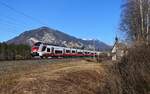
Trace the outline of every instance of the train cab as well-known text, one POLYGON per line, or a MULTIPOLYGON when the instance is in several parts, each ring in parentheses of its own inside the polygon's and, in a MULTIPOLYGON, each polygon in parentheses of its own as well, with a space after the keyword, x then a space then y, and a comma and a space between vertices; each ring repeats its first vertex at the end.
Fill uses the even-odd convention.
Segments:
POLYGON ((33 57, 38 56, 39 56, 39 53, 37 52, 39 52, 41 48, 41 44, 43 43, 40 42, 38 42, 34 44, 31 48, 31 54, 33 57))

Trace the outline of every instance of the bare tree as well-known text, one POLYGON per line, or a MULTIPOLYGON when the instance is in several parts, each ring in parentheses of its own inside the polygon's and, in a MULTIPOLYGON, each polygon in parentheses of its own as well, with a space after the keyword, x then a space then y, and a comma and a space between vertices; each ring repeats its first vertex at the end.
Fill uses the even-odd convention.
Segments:
POLYGON ((149 13, 150 7, 150 0, 125 0, 124 4, 122 8, 122 13, 121 18, 122 16, 120 27, 120 31, 127 32, 125 33, 129 36, 126 37, 134 41, 141 41, 148 42, 149 38, 148 39, 149 35, 149 31, 150 25, 149 26, 150 22, 149 23, 150 19, 150 11, 149 13))

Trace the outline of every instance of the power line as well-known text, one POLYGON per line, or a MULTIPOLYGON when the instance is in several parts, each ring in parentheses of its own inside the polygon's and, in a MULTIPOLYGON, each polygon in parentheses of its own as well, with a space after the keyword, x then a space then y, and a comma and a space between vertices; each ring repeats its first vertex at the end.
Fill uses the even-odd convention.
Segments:
POLYGON ((7 24, 13 25, 17 26, 15 25, 19 26, 17 25, 21 26, 26 27, 26 25, 22 23, 22 24, 17 22, 13 19, 9 18, 11 19, 6 18, 5 20, 0 18, 0 22, 1 21, 7 24))
POLYGON ((13 22, 12 24, 12 22, 1 19, 0 18, 0 23, 10 25, 15 26, 13 22))
MULTIPOLYGON (((26 24, 25 23, 25 22, 20 21, 22 22, 15 21, 17 20, 13 18, 7 15, 8 16, 5 15, 4 19, 3 17, 1 18, 0 19, 1 26, 2 25, 7 25, 6 29, 7 27, 7 29, 13 28, 14 30, 11 29, 11 31, 16 31, 16 28, 20 27, 18 28, 22 27, 25 28, 26 27, 30 27, 26 24), (11 28, 9 28, 9 27, 10 27, 11 28)), ((4 26, 4 27, 5 27, 6 26, 4 26)))
POLYGON ((31 20, 35 22, 39 22, 37 23, 44 25, 48 25, 43 22, 31 16, 26 14, 23 12, 19 11, 5 3, 0 1, 0 4, 4 6, 17 13, 25 17, 30 19, 31 20))

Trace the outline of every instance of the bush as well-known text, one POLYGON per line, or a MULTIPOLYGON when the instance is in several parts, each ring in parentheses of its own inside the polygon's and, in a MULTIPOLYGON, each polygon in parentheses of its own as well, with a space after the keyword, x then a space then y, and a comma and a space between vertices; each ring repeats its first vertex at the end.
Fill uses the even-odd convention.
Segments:
POLYGON ((143 45, 141 46, 135 46, 131 48, 128 50, 128 54, 123 57, 120 62, 115 63, 107 69, 107 76, 106 80, 107 86, 103 91, 108 91, 104 93, 107 94, 150 94, 150 46, 143 45))
POLYGON ((150 46, 143 45, 141 46, 134 46, 133 48, 129 49, 129 51, 127 55, 123 57, 121 61, 117 65, 118 69, 120 74, 119 74, 121 78, 121 83, 122 93, 125 94, 149 94, 150 92, 150 46))

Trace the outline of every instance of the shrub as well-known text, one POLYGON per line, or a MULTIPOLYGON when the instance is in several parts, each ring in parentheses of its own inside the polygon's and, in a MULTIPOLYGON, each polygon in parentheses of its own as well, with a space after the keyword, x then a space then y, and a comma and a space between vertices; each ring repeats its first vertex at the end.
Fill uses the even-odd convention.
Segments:
POLYGON ((121 87, 123 91, 123 94, 149 94, 150 92, 150 46, 143 45, 141 46, 134 46, 133 48, 129 49, 129 51, 127 55, 123 57, 121 61, 117 64, 118 69, 120 74, 119 74, 121 78, 121 87))

